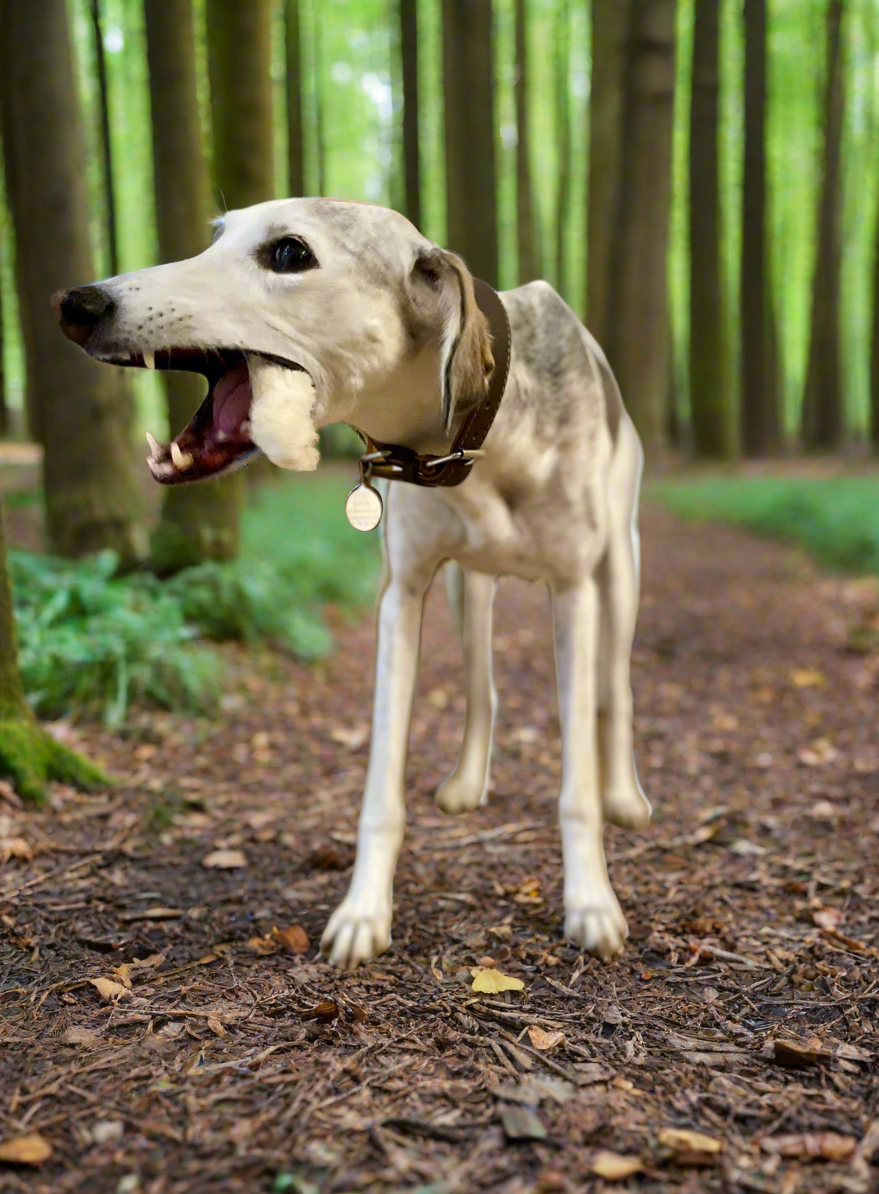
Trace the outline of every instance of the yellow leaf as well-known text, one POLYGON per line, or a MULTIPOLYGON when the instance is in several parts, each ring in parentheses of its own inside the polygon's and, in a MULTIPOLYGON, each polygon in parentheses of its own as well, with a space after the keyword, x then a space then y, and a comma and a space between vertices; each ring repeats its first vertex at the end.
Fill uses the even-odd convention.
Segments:
POLYGON ((665 1128, 660 1131, 658 1139, 660 1144, 672 1149, 676 1152, 691 1153, 714 1154, 720 1152, 722 1147, 721 1142, 700 1132, 687 1129, 665 1128))
POLYGON ((26 1135, 10 1139, 0 1143, 0 1161, 17 1164, 37 1165, 48 1159, 52 1154, 52 1145, 38 1133, 31 1133, 26 1135))
POLYGON ((33 849, 23 837, 0 837, 0 862, 6 862, 13 858, 29 862, 33 857, 33 849))
POLYGON ((529 1025, 527 1031, 530 1039, 533 1046, 537 1049, 543 1051, 550 1050, 564 1040, 564 1033, 559 1030, 548 1032, 536 1025, 529 1025))
POLYGON ((477 967, 470 971, 473 976, 472 989, 478 993, 495 994, 509 990, 519 991, 524 989, 524 983, 520 979, 505 975, 496 969, 477 967))
POLYGON ((825 679, 822 673, 812 668, 797 668, 790 671, 790 679, 792 684, 797 688, 820 687, 825 684, 825 679))
POLYGON ((104 1000, 110 1001, 129 994, 129 990, 121 984, 106 978, 89 979, 88 981, 94 985, 104 1000))
POLYGON ((593 1157, 591 1164, 591 1171, 596 1175, 610 1181, 623 1180, 641 1171, 643 1167, 639 1157, 621 1155, 608 1150, 602 1150, 593 1157))
POLYGON ((130 973, 130 965, 122 963, 114 969, 113 973, 119 981, 127 990, 131 990, 132 984, 130 973))
POLYGON ((309 947, 308 937, 303 927, 297 923, 288 928, 282 929, 274 928, 271 935, 288 953, 296 955, 306 952, 309 947))
POLYGON ((243 851, 236 849, 218 849, 205 856, 202 860, 202 865, 208 868, 217 869, 235 869, 244 867, 248 864, 243 851))

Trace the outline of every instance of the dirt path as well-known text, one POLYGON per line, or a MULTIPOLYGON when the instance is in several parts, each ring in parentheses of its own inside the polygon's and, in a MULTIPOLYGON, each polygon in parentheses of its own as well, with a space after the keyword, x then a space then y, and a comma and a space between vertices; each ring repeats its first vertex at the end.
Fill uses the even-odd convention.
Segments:
POLYGON ((108 797, 84 798, 57 790, 53 810, 37 817, 0 803, 0 837, 19 838, 35 853, 0 868, 0 1140, 36 1130, 52 1145, 52 1157, 33 1169, 0 1166, 0 1190, 189 1194, 264 1191, 571 1192, 606 1188, 593 1173, 601 1149, 641 1159, 643 1172, 613 1187, 652 1191, 868 1191, 875 1188, 879 1151, 879 907, 875 867, 879 829, 878 656, 844 650, 875 622, 875 589, 822 577, 797 555, 726 529, 694 528, 646 511, 643 611, 634 662, 640 771, 657 813, 646 835, 607 831, 611 873, 632 930, 624 957, 606 967, 562 943, 556 804, 560 753, 547 604, 542 588, 502 585, 496 639, 500 716, 492 797, 488 808, 457 822, 436 814, 431 792, 453 764, 461 728, 460 665, 441 591, 430 600, 410 764, 410 828, 398 877, 393 952, 352 976, 338 975, 313 957, 323 923, 345 888, 365 762, 372 661, 372 622, 342 630, 340 654, 316 672, 278 663, 255 679, 240 654, 228 656, 239 684, 220 725, 149 718, 126 742, 91 734, 86 741, 126 781, 108 797), (480 998, 470 988, 470 969, 486 959, 525 982, 525 992, 480 998), (213 851, 241 851, 245 866, 218 870, 202 863, 213 851), (125 989, 108 1002, 90 981, 102 977, 125 989), (710 1142, 661 1135, 667 1128, 699 1130, 710 1142))

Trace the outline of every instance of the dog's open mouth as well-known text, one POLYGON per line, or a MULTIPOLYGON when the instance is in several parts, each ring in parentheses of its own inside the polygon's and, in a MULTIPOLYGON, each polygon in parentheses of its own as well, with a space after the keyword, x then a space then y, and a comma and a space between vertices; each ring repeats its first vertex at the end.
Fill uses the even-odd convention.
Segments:
POLYGON ((251 438, 251 411, 253 401, 248 356, 259 356, 283 368, 305 372, 299 364, 268 354, 252 354, 236 349, 206 351, 174 348, 142 353, 101 354, 100 359, 121 366, 200 373, 207 378, 209 388, 206 396, 188 424, 169 445, 160 444, 151 434, 147 435, 150 451, 147 463, 155 480, 165 485, 186 483, 216 477, 243 466, 261 452, 251 438))

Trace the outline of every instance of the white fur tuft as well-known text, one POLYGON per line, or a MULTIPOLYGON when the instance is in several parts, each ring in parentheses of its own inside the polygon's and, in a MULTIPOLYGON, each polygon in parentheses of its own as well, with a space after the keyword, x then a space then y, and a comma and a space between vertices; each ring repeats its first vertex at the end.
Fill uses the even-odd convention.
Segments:
POLYGON ((313 409, 316 391, 308 373, 279 366, 258 356, 248 356, 248 365, 253 398, 250 417, 252 440, 276 466, 299 471, 314 471, 319 463, 318 432, 314 424, 313 409))

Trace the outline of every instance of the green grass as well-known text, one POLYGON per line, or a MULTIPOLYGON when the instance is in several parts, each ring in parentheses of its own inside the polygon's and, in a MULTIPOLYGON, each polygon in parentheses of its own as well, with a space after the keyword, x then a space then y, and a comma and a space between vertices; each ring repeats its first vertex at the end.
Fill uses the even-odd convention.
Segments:
POLYGON ((348 480, 339 470, 283 480, 252 495, 243 516, 241 557, 232 564, 204 564, 163 582, 148 574, 114 578, 116 562, 111 553, 77 563, 27 552, 10 552, 22 676, 33 708, 44 718, 97 713, 114 728, 125 721, 132 705, 156 705, 170 709, 210 712, 221 692, 222 662, 206 640, 267 644, 302 659, 317 659, 332 650, 332 639, 321 610, 328 602, 349 610, 372 600, 379 570, 378 536, 360 534, 349 527, 343 509, 348 480))
POLYGON ((822 565, 843 571, 879 574, 879 478, 860 476, 849 478, 800 479, 796 478, 707 478, 654 482, 645 491, 682 517, 704 521, 718 521, 740 525, 760 535, 799 544, 822 565))

